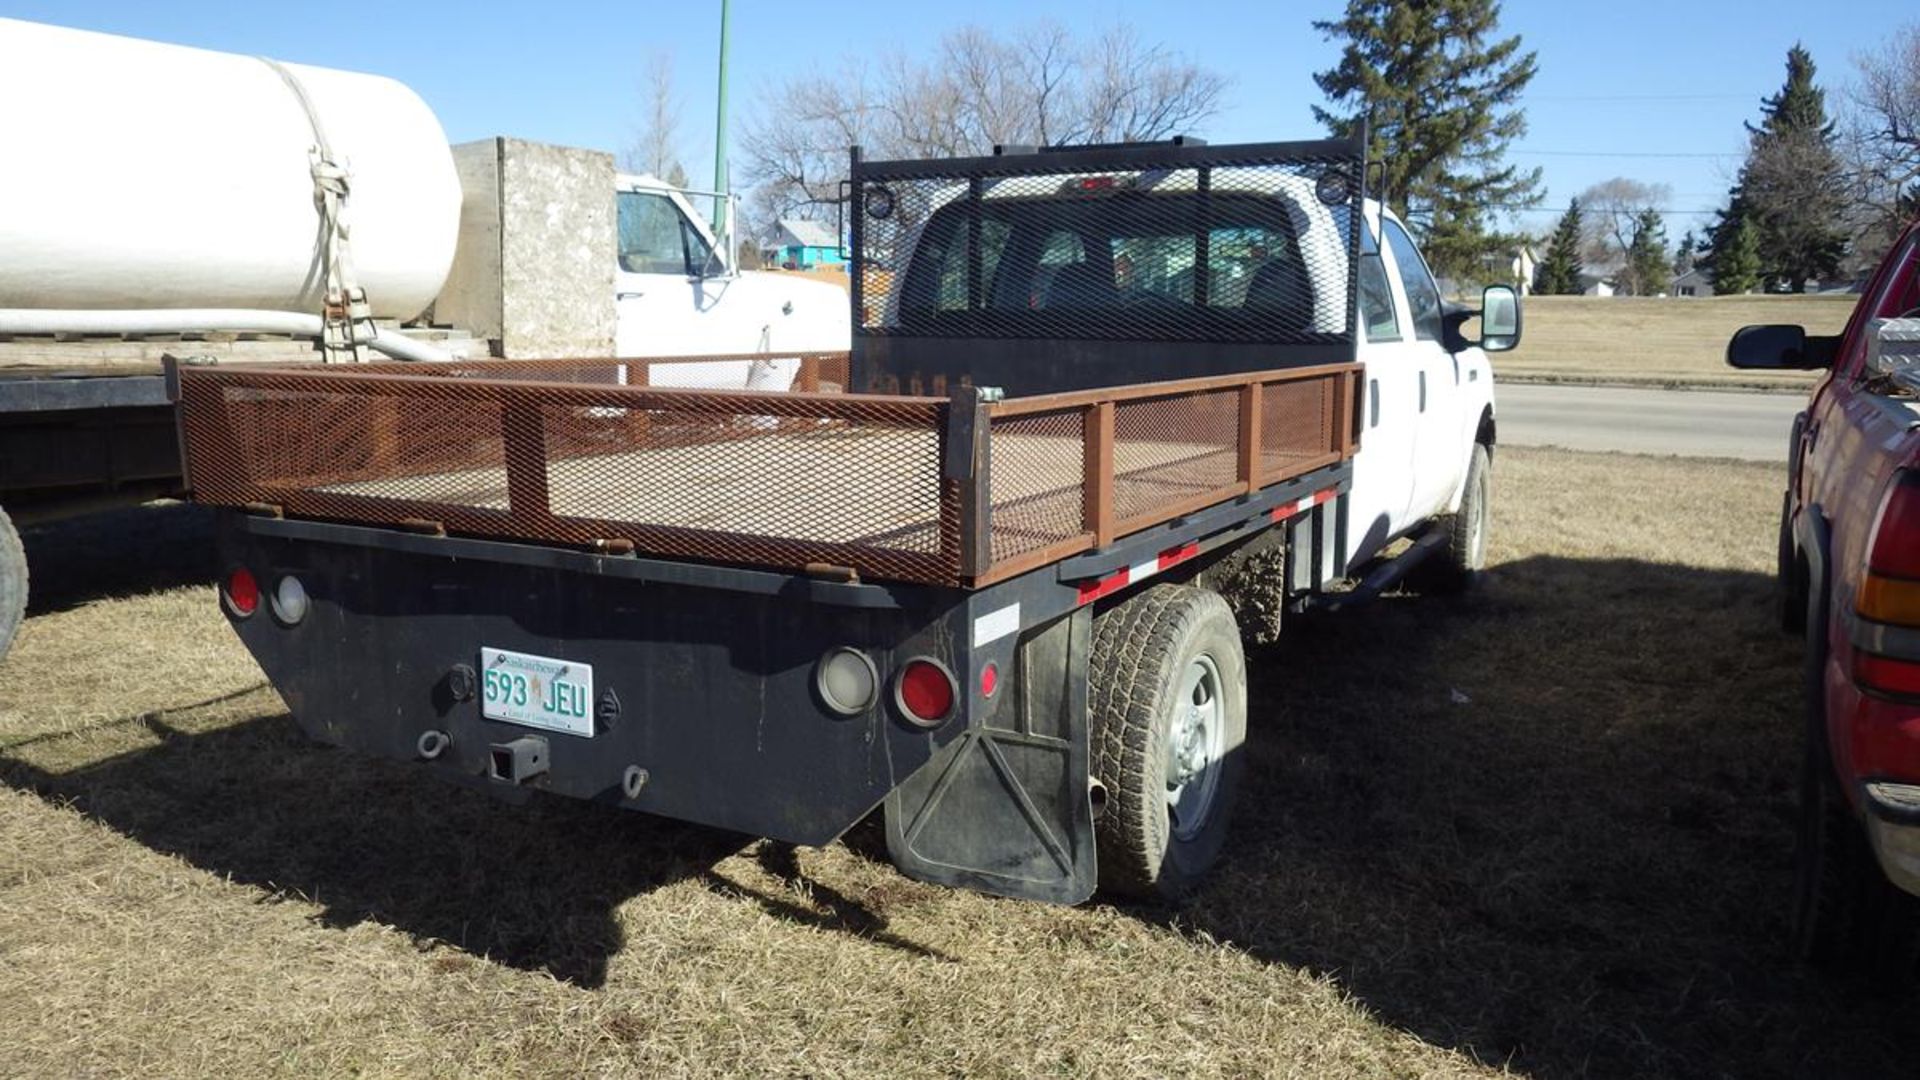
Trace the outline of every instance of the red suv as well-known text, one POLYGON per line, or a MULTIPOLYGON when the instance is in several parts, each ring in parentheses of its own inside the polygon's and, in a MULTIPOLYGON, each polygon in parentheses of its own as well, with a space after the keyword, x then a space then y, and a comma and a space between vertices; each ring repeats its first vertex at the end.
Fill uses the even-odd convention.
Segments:
POLYGON ((1807 737, 1802 786, 1795 930, 1804 957, 1832 967, 1903 983, 1912 979, 1920 949, 1920 699, 1920 352, 1904 352, 1920 323, 1888 323, 1881 320, 1920 319, 1920 224, 1909 229, 1879 268, 1840 337, 1809 337, 1800 326, 1755 326, 1738 331, 1727 348, 1733 367, 1826 369, 1793 427, 1779 548, 1783 623, 1806 636, 1807 737))

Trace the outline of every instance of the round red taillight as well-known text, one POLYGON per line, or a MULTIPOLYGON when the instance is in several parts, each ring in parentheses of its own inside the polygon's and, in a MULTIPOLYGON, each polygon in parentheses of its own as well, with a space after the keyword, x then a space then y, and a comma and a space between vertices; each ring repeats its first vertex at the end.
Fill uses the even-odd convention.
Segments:
POLYGON ((982 668, 980 679, 981 696, 991 698, 997 689, 998 677, 998 671, 996 663, 989 662, 982 668))
POLYGON ((230 572, 224 584, 223 593, 226 604, 231 613, 239 617, 249 617, 258 609, 260 598, 258 583, 252 573, 244 567, 237 567, 230 572))
POLYGON ((947 719, 953 711, 957 694, 953 677, 944 667, 932 660, 922 658, 909 661, 902 670, 896 685, 897 702, 910 721, 926 726, 935 726, 947 719))

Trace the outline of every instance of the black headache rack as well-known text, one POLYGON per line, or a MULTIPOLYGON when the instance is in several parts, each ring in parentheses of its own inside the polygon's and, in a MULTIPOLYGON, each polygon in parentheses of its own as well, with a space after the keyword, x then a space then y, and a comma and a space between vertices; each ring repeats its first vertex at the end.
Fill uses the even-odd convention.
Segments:
POLYGON ((1014 396, 1354 361, 1356 282, 1365 190, 1363 138, 1220 146, 1183 141, 918 161, 867 161, 854 148, 850 174, 850 273, 854 318, 852 373, 856 389, 877 393, 945 393, 955 385, 995 386, 1014 396))

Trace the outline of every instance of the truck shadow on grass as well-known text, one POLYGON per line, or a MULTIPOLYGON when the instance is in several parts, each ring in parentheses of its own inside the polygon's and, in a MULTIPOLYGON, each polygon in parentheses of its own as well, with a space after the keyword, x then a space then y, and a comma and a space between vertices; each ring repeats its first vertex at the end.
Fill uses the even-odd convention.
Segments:
POLYGON ((31 577, 29 615, 64 611, 97 599, 127 596, 213 582, 217 576, 212 510, 180 502, 163 502, 125 508, 21 529, 31 577))
POLYGON ((626 944, 615 910, 630 898, 688 879, 712 880, 712 868, 753 841, 735 834, 558 799, 534 799, 521 807, 419 775, 417 771, 318 746, 306 739, 273 696, 261 690, 245 700, 259 715, 195 731, 173 723, 171 714, 190 724, 195 707, 115 722, 140 749, 69 769, 48 758, 59 746, 19 744, 0 750, 0 781, 79 811, 149 847, 273 896, 316 903, 322 924, 339 929, 371 920, 398 929, 426 948, 445 944, 511 967, 542 971, 585 988, 603 985, 609 960, 626 944))
POLYGON ((1459 601, 1403 596, 1334 618, 1297 620, 1274 647, 1252 653, 1247 777, 1224 869, 1187 911, 1140 915, 1207 932, 1269 960, 1331 974, 1374 1014, 1424 1039, 1534 1076, 1911 1075, 1920 1047, 1911 1001, 1866 996, 1806 974, 1789 955, 1788 940, 1800 734, 1798 643, 1776 630, 1768 577, 1634 561, 1537 557, 1496 567, 1473 596, 1459 601))

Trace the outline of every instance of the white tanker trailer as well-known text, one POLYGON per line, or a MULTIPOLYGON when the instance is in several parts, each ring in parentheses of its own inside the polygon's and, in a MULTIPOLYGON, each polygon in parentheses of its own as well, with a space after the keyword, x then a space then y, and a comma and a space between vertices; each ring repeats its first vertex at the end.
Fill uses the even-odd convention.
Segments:
MULTIPOLYGON (((450 146, 434 113, 411 89, 393 79, 0 18, 0 208, 0 656, 23 618, 28 576, 16 523, 32 523, 174 492, 181 472, 163 357, 195 362, 498 358, 845 352, 851 321, 844 289, 790 275, 738 273, 726 241, 693 208, 687 193, 650 177, 617 175, 610 155, 501 138, 450 146)), ((657 380, 687 385, 784 388, 800 365, 797 359, 670 365, 657 380)))

